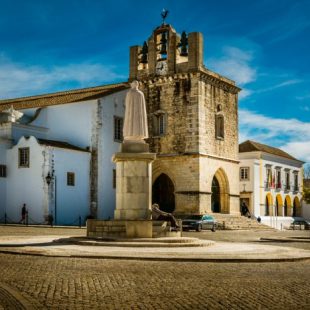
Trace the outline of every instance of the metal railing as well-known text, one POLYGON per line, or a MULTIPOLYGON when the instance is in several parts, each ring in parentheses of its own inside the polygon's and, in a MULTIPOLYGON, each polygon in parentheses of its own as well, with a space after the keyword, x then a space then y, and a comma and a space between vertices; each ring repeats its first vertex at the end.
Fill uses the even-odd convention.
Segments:
MULTIPOLYGON (((0 224, 4 224, 4 225, 8 224, 13 225, 11 224, 24 226, 33 225, 50 225, 51 227, 55 227, 58 225, 54 225, 54 221, 53 218, 48 218, 50 219, 40 222, 34 220, 34 219, 30 217, 28 213, 26 213, 25 218, 19 221, 13 220, 5 213, 3 217, 1 218, 0 219, 0 224)), ((75 226, 82 227, 82 217, 79 215, 75 220, 68 224, 60 225, 63 226, 75 226)))

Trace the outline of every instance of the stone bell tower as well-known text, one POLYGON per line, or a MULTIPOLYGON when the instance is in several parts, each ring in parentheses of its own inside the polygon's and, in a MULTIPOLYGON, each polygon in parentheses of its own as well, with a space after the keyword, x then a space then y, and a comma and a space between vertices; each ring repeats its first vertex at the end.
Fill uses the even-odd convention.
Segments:
POLYGON ((198 32, 186 33, 184 30, 180 36, 172 26, 163 22, 141 46, 131 46, 130 51, 130 67, 129 80, 137 79, 142 83, 141 89, 145 95, 150 137, 148 141, 152 152, 157 153, 157 158, 153 165, 153 202, 157 202, 163 210, 176 213, 220 213, 239 214, 239 179, 238 156, 238 94, 240 90, 233 81, 207 69, 203 63, 203 35, 198 32))

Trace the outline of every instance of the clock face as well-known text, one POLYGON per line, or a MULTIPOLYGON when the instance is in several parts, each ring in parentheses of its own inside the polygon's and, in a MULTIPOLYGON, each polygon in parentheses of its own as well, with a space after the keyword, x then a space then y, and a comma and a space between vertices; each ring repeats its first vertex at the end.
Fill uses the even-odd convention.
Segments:
POLYGON ((160 75, 162 75, 167 74, 168 70, 168 66, 166 61, 159 61, 156 66, 156 73, 160 75))

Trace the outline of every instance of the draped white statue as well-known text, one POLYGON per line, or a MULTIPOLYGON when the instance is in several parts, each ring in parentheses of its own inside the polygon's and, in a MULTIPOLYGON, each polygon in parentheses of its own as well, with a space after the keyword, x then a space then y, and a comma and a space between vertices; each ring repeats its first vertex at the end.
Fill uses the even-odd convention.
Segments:
POLYGON ((133 142, 144 143, 144 139, 148 137, 148 133, 147 118, 145 100, 143 92, 138 89, 139 85, 139 81, 133 81, 131 84, 131 89, 127 92, 125 104, 125 117, 123 130, 124 142, 133 142))

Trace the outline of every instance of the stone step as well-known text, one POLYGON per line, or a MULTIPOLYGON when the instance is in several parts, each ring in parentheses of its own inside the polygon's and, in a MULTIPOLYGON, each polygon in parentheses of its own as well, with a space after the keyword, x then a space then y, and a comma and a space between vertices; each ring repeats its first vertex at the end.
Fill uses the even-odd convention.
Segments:
MULTIPOLYGON (((126 235, 131 228, 127 226, 137 222, 141 223, 141 221, 134 221, 114 220, 109 221, 101 220, 88 220, 87 225, 87 236, 92 238, 96 237, 100 238, 115 237, 126 237, 126 235)), ((152 228, 151 234, 153 238, 166 237, 181 237, 181 231, 174 231, 171 229, 170 222, 164 221, 151 221, 151 228, 152 228)), ((150 221, 146 221, 146 224, 150 222, 150 221)), ((181 225, 181 221, 177 224, 181 225)))
POLYGON ((219 229, 236 230, 274 230, 274 229, 267 225, 262 224, 258 223, 256 219, 248 218, 240 215, 218 214, 213 214, 213 216, 217 221, 219 225, 219 229))

